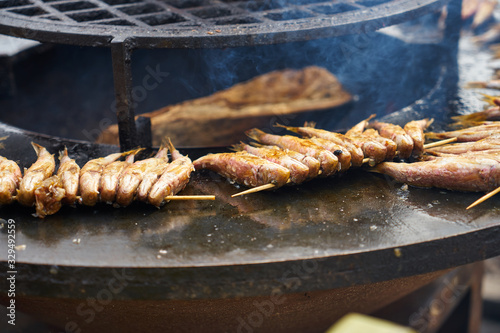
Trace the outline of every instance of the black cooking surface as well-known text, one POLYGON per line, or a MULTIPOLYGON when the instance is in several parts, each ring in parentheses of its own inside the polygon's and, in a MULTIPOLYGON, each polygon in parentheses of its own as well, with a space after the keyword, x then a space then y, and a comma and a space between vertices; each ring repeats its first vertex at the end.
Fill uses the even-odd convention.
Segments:
POLYGON ((0 2, 0 33, 43 41, 81 45, 108 45, 113 42, 129 39, 133 40, 133 47, 189 48, 206 47, 224 47, 269 44, 298 41, 350 34, 363 33, 408 20, 439 9, 448 2, 444 0, 343 0, 335 1, 317 0, 273 1, 193 0, 189 1, 173 0, 7 0, 0 2))
MULTIPOLYGON (((482 194, 406 187, 385 177, 360 170, 349 170, 344 176, 310 181, 306 184, 235 198, 229 196, 241 190, 215 174, 207 172, 194 173, 192 181, 181 194, 215 194, 216 201, 174 201, 159 209, 140 203, 119 210, 106 205, 91 207, 64 207, 60 212, 43 220, 31 216, 33 209, 15 205, 0 207, 0 216, 3 220, 0 231, 1 244, 7 244, 7 219, 15 220, 18 270, 17 288, 20 293, 36 296, 82 298, 97 294, 117 272, 127 271, 133 281, 115 298, 120 299, 187 299, 269 295, 276 289, 296 292, 328 289, 388 280, 445 269, 499 255, 500 223, 499 197, 492 198, 476 208, 466 211, 465 207, 482 194), (300 282, 290 287, 284 277, 285 272, 300 282)), ((436 117, 436 126, 445 126, 453 111, 445 106, 450 90, 454 93, 454 112, 469 112, 477 110, 480 106, 477 92, 460 89, 468 81, 488 77, 486 53, 466 39, 461 42, 459 58, 460 82, 453 79, 457 72, 452 62, 440 67, 440 74, 431 90, 411 105, 385 117, 396 124, 424 117, 436 117)), ((0 137, 6 137, 0 154, 19 162, 21 166, 29 166, 36 158, 29 142, 34 141, 47 147, 54 155, 65 145, 81 165, 88 159, 118 151, 118 147, 42 136, 2 125, 0 129, 0 137)), ((192 158, 218 150, 197 148, 181 150, 192 158)), ((2 250, 0 260, 7 261, 7 252, 2 250)), ((363 118, 361 113, 351 113, 351 117, 363 118)), ((7 269, 1 269, 0 278, 4 279, 7 269)), ((393 86, 395 95, 399 86, 393 86)))
MULTIPOLYGON (((209 172, 196 172, 183 194, 216 194, 216 201, 173 201, 159 209, 139 202, 121 210, 102 204, 92 207, 65 207, 59 212, 42 220, 31 216, 33 209, 15 205, 1 207, 0 239, 7 244, 7 220, 12 219, 16 222, 17 267, 21 273, 17 289, 28 295, 77 298, 95 294, 118 272, 125 270, 134 280, 117 299, 183 299, 267 295, 277 288, 286 288, 283 281, 284 272, 299 271, 301 282, 293 291, 321 290, 387 280, 444 269, 499 255, 500 223, 499 198, 494 198, 467 212, 465 207, 479 197, 480 193, 466 193, 407 187, 388 178, 361 170, 349 170, 345 175, 312 181, 300 186, 285 187, 275 191, 234 198, 229 196, 241 190, 217 175, 209 172)), ((81 166, 87 159, 117 151, 118 147, 93 144, 34 135, 3 125, 0 129, 0 137, 6 137, 2 154, 19 162, 21 166, 28 166, 36 159, 29 142, 36 141, 55 153, 66 145, 81 166)), ((194 158, 216 149, 182 149, 182 152, 194 158)), ((391 115, 395 119, 404 119, 408 114, 407 109, 391 115)), ((3 252, 1 260, 6 261, 7 252, 3 252)))

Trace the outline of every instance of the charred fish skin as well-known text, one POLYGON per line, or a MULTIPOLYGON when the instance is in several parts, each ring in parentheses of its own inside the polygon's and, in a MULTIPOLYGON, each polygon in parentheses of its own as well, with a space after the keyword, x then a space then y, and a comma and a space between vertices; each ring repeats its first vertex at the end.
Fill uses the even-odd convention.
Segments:
POLYGON ((26 206, 32 206, 35 202, 35 190, 43 181, 52 175, 55 169, 55 163, 54 156, 48 152, 45 148, 35 143, 31 143, 36 152, 38 157, 36 162, 28 169, 25 172, 24 176, 20 182, 16 198, 19 203, 26 206))
POLYGON ((378 130, 381 136, 389 139, 393 141, 397 144, 398 156, 403 159, 409 158, 413 151, 413 141, 403 128, 398 125, 375 121, 370 124, 374 129, 378 130))
POLYGON ((167 146, 171 153, 173 159, 172 163, 168 164, 163 173, 153 185, 148 195, 148 202, 159 208, 164 202, 166 196, 174 195, 183 190, 188 183, 189 182, 191 173, 195 170, 193 163, 189 157, 183 155, 177 150, 169 139, 167 141, 167 146))
POLYGON ((375 167, 375 171, 388 175, 400 182, 419 187, 434 187, 459 191, 490 191, 500 186, 500 164, 497 160, 483 156, 469 156, 465 157, 455 156, 453 157, 437 157, 428 161, 409 163, 384 162, 375 167))
POLYGON ((290 176, 290 171, 286 168, 257 156, 252 155, 246 152, 237 152, 231 153, 209 154, 202 157, 193 162, 196 170, 203 169, 207 169, 220 174, 232 181, 251 187, 255 187, 267 184, 274 184, 276 188, 285 185, 290 176))
POLYGON ((99 200, 100 192, 99 194, 99 189, 102 172, 104 167, 115 161, 125 154, 128 153, 115 153, 107 156, 95 159, 89 161, 81 168, 80 173, 80 202, 84 205, 90 206, 94 206, 99 200))
POLYGON ((290 171, 290 179, 292 183, 296 184, 300 184, 304 182, 307 178, 309 174, 309 169, 307 166, 293 158, 284 151, 277 149, 271 149, 263 147, 256 147, 242 143, 233 146, 235 151, 246 151, 251 154, 265 159, 280 165, 286 168, 290 171))
POLYGON ((283 136, 268 134, 258 129, 254 128, 245 132, 247 136, 256 141, 268 145, 275 145, 281 148, 285 148, 291 150, 313 157, 319 161, 321 165, 322 175, 324 177, 332 175, 338 171, 338 158, 333 153, 306 140, 293 136, 287 135, 283 136))
POLYGON ((3 205, 12 203, 20 182, 22 178, 22 174, 20 168, 15 162, 8 159, 4 157, 0 156, 0 205, 3 205))

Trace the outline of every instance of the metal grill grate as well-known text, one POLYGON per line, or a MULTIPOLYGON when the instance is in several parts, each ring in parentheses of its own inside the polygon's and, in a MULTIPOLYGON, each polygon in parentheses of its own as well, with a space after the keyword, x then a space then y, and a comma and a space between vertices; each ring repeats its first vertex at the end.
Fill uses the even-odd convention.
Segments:
POLYGON ((277 43, 348 34, 377 29, 385 25, 397 23, 439 8, 446 0, 338 0, 334 1, 322 0, 259 0, 255 1, 211 0, 0 0, 0 32, 50 42, 59 42, 83 45, 102 45, 108 43, 117 35, 121 39, 132 38, 143 47, 214 47, 277 43), (78 38, 73 41, 67 38, 68 34, 84 36, 89 38, 78 38))

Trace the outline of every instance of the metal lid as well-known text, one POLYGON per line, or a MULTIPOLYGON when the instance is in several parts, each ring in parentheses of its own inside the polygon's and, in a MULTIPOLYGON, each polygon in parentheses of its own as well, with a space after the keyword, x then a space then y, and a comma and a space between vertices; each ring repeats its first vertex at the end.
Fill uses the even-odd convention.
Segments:
POLYGON ((0 0, 0 33, 47 42, 92 46, 105 46, 113 42, 129 41, 136 48, 184 48, 229 47, 290 42, 372 31, 388 25, 396 24, 439 9, 448 0, 342 0, 336 1, 314 0, 259 0, 255 1, 209 0, 0 0))

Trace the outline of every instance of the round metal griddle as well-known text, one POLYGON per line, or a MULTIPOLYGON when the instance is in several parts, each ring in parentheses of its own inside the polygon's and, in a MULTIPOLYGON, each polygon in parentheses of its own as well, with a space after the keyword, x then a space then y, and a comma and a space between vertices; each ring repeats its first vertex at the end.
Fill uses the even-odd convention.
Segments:
MULTIPOLYGON (((103 204, 92 207, 64 207, 59 213, 41 220, 31 216, 33 209, 15 205, 1 207, 1 218, 16 220, 16 245, 25 245, 25 250, 17 250, 18 292, 25 295, 56 298, 83 298, 97 294, 117 272, 124 270, 133 277, 126 289, 116 295, 116 299, 204 299, 269 295, 277 288, 283 292, 324 290, 383 281, 436 271, 499 255, 500 213, 498 198, 494 198, 475 209, 466 212, 465 207, 481 195, 430 189, 407 188, 382 176, 359 170, 349 170, 345 175, 312 181, 306 184, 235 198, 229 196, 239 190, 217 175, 207 172, 196 172, 183 194, 216 194, 216 201, 172 201, 160 209, 141 203, 118 209, 103 204), (301 284, 288 285, 284 281, 290 277, 300 277, 301 284)), ((36 141, 55 153, 65 145, 80 164, 93 157, 117 151, 118 147, 60 140, 27 133, 3 125, 0 129, 0 137, 7 136, 1 154, 18 161, 24 167, 36 160, 29 141, 36 141)), ((183 151, 194 158, 207 152, 202 149, 188 149, 183 151)), ((0 238, 4 245, 7 241, 7 223, 3 220, 0 238)), ((6 261, 8 252, 3 251, 0 258, 6 261)), ((0 276, 4 279, 7 269, 2 269, 0 276)))
POLYGON ((325 0, 265 1, 165 0, 9 0, 0 4, 0 33, 47 42, 93 46, 105 46, 117 41, 132 40, 134 48, 183 48, 232 47, 290 42, 367 32, 408 20, 439 9, 446 4, 447 0, 343 0, 334 2, 325 0))

